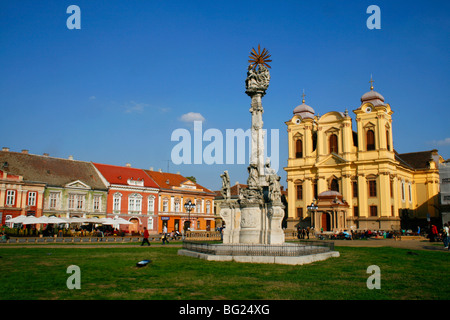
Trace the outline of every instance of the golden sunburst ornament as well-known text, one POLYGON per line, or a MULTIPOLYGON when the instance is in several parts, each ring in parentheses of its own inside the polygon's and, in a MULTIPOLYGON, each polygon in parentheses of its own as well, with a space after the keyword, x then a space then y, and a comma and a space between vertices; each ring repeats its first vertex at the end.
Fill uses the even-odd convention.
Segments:
POLYGON ((255 70, 257 66, 264 66, 268 68, 272 68, 268 65, 268 62, 272 62, 272 60, 268 59, 272 56, 269 54, 268 50, 264 48, 261 53, 260 45, 258 45, 258 53, 253 47, 250 53, 250 54, 248 62, 250 63, 250 68, 255 70))

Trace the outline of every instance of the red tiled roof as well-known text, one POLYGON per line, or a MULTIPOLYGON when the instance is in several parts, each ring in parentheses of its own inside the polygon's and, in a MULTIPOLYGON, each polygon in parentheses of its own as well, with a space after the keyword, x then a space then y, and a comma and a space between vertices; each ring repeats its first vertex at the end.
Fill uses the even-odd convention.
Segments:
POLYGON ((129 185, 128 181, 129 179, 141 181, 144 180, 144 187, 157 188, 159 189, 159 186, 145 173, 143 169, 103 164, 93 163, 107 181, 111 184, 125 185, 129 185))
POLYGON ((429 167, 429 162, 434 160, 433 159, 433 154, 436 153, 437 155, 437 150, 429 150, 431 151, 426 151, 407 153, 399 154, 396 152, 397 161, 399 157, 401 161, 405 163, 410 167, 414 169, 428 169, 429 167))
POLYGON ((7 163, 7 173, 11 174, 23 176, 24 181, 38 182, 42 182, 52 186, 64 187, 68 183, 79 180, 88 185, 93 189, 106 190, 106 186, 92 164, 93 163, 81 161, 56 158, 52 157, 21 153, 9 151, 0 151, 0 162, 3 166, 7 163))
MULTIPOLYGON (((184 183, 190 180, 180 174, 176 174, 156 171, 144 170, 159 186, 162 189, 172 189, 172 187, 180 187, 184 183)), ((201 189, 207 193, 214 193, 214 192, 196 183, 194 183, 197 189, 201 189)), ((186 189, 186 191, 196 191, 194 190, 186 189)))

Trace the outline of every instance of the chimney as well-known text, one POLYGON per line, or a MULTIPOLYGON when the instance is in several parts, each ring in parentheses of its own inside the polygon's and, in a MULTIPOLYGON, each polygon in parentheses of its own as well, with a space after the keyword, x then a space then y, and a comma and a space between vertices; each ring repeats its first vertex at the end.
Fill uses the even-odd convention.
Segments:
POLYGON ((50 153, 43 153, 43 156, 47 156, 48 158, 49 154, 50 153))
POLYGON ((158 170, 161 174, 162 173, 162 169, 161 168, 158 170))
POLYGON ((74 160, 73 155, 69 155, 68 159, 70 160, 74 160))
POLYGON ((126 167, 131 167, 131 164, 130 163, 126 163, 126 167))
POLYGON ((149 170, 151 171, 154 171, 154 168, 152 167, 151 166, 149 170))
POLYGON ((24 154, 28 154, 30 152, 28 151, 30 150, 24 149, 20 151, 24 154))
POLYGON ((8 147, 4 147, 3 146, 2 151, 9 152, 10 149, 8 147))

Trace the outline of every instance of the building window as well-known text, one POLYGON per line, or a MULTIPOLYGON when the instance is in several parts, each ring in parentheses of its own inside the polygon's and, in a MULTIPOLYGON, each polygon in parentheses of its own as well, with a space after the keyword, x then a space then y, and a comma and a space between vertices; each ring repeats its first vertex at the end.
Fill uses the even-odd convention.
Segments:
POLYGON ((316 150, 317 144, 317 132, 313 132, 312 135, 312 151, 314 152, 316 150))
POLYGON ((50 192, 50 195, 48 197, 48 202, 49 200, 48 207, 50 209, 56 209, 56 207, 58 203, 58 193, 54 192, 50 192))
POLYGON ((390 144, 390 137, 389 130, 386 130, 386 134, 387 150, 390 151, 391 151, 390 144))
POLYGON ((203 200, 199 199, 198 201, 197 199, 196 206, 196 211, 197 213, 201 213, 202 211, 202 204, 203 200))
POLYGON ((303 219, 303 208, 299 207, 297 209, 297 218, 302 219, 303 219))
POLYGON ((337 179, 332 179, 330 185, 330 190, 334 191, 339 192, 339 184, 337 179))
POLYGON ((75 209, 75 196, 74 194, 70 194, 68 200, 68 208, 71 209, 75 209))
POLYGON ((76 201, 77 207, 75 208, 79 209, 83 209, 84 207, 84 205, 85 195, 77 195, 77 203, 76 201))
POLYGON ((166 198, 164 198, 162 202, 162 211, 164 212, 168 212, 169 210, 169 200, 166 198))
POLYGON ((154 227, 153 222, 153 218, 149 218, 147 224, 147 229, 149 230, 153 230, 154 227))
POLYGON ((140 214, 142 209, 142 195, 138 194, 134 193, 136 194, 131 194, 128 199, 128 211, 131 212, 140 214))
POLYGON ((9 206, 13 206, 15 203, 16 191, 14 190, 8 190, 7 192, 6 201, 6 205, 9 206))
POLYGON ((297 200, 303 200, 303 191, 302 184, 297 184, 296 186, 297 200))
POLYGON ((153 196, 149 196, 148 199, 148 214, 154 214, 155 200, 155 198, 153 196))
POLYGON ((180 212, 180 201, 177 197, 177 199, 175 199, 174 206, 174 211, 176 212, 180 212))
POLYGON ((356 181, 352 181, 352 194, 353 198, 357 198, 358 196, 358 182, 356 181))
POLYGON ((367 151, 375 150, 375 138, 374 131, 372 130, 368 130, 366 134, 367 146, 367 151))
POLYGON ((82 210, 84 207, 85 195, 71 194, 69 194, 68 201, 68 209, 73 210, 82 210))
POLYGON ((373 206, 375 205, 369 207, 370 211, 369 209, 370 213, 370 216, 375 216, 376 218, 377 214, 377 206, 373 206))
POLYGON ((211 213, 211 203, 212 202, 208 201, 206 203, 206 212, 207 214, 211 213))
POLYGON ((393 198, 394 189, 394 185, 392 180, 390 180, 390 197, 393 198))
POLYGON ((318 199, 318 188, 316 180, 313 184, 314 195, 314 199, 318 199))
POLYGON ((402 198, 403 203, 405 200, 405 184, 403 180, 401 184, 402 198))
POLYGON ((115 193, 113 197, 113 211, 120 211, 121 205, 121 199, 122 195, 119 193, 115 193))
POLYGON ((377 191, 376 180, 370 180, 369 183, 369 197, 376 197, 377 195, 377 191))
POLYGON ((338 153, 338 139, 336 134, 332 134, 329 139, 329 153, 338 153))
POLYGON ((359 208, 358 206, 354 206, 353 209, 353 216, 355 217, 359 217, 359 208))
POLYGON ((301 139, 297 139, 296 142, 296 158, 301 158, 303 157, 303 153, 302 150, 303 150, 302 141, 301 139))
POLYGON ((394 207, 392 204, 391 209, 391 216, 394 217, 395 215, 394 207))
POLYGON ((36 197, 37 193, 35 192, 29 192, 28 194, 27 205, 30 206, 36 206, 36 197))
POLYGON ((411 183, 408 184, 409 198, 409 202, 412 202, 412 187, 411 183))
POLYGON ((101 196, 99 195, 94 195, 93 200, 93 207, 94 211, 100 211, 101 209, 101 196))

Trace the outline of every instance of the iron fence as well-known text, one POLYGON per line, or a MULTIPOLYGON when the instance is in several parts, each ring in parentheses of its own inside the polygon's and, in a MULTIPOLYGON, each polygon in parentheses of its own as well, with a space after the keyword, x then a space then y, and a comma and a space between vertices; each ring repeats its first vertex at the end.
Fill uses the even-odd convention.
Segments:
POLYGON ((287 243, 278 245, 252 244, 215 244, 192 241, 183 241, 183 249, 206 254, 217 255, 248 256, 301 256, 334 251, 334 242, 316 241, 307 241, 300 243, 287 243))

